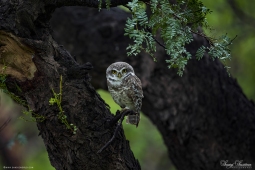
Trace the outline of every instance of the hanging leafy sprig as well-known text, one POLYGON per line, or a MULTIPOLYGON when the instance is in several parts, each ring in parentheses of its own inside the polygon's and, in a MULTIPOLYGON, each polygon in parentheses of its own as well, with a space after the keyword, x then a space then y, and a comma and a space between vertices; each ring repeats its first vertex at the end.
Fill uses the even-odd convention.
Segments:
MULTIPOLYGON (((106 8, 109 9, 110 9, 111 4, 111 0, 107 0, 105 1, 106 5, 106 8)), ((103 4, 102 0, 98 0, 99 2, 99 7, 98 5, 99 11, 102 9, 102 2, 103 4)))
POLYGON ((132 39, 134 40, 134 44, 129 45, 127 48, 128 52, 127 53, 128 56, 132 55, 136 55, 142 51, 143 50, 144 50, 152 56, 156 51, 156 46, 152 33, 149 32, 145 29, 149 27, 148 26, 149 22, 148 17, 145 10, 146 10, 144 3, 137 0, 133 0, 132 2, 129 2, 127 6, 131 8, 132 14, 132 18, 128 18, 127 21, 125 31, 125 35, 127 35, 132 39))
POLYGON ((183 1, 179 0, 174 4, 170 4, 168 0, 151 0, 147 5, 149 6, 151 13, 149 19, 146 12, 146 6, 144 2, 136 0, 131 1, 127 5, 132 14, 132 18, 128 18, 126 23, 125 34, 135 41, 127 47, 128 53, 127 51, 128 56, 132 55, 136 55, 143 50, 153 56, 156 50, 156 42, 165 49, 170 58, 166 59, 169 68, 178 68, 178 74, 181 76, 189 59, 191 59, 191 54, 186 50, 185 45, 186 45, 193 41, 193 34, 196 34, 205 38, 209 41, 210 45, 209 47, 200 46, 196 53, 196 58, 201 59, 206 51, 213 59, 217 58, 225 60, 230 58, 230 53, 229 46, 232 41, 226 36, 217 39, 213 39, 197 31, 198 26, 208 28, 208 24, 206 20, 206 15, 211 12, 211 11, 204 6, 203 3, 198 0, 183 1), (163 42, 164 43, 159 43, 159 41, 155 39, 156 34, 159 34, 163 42))

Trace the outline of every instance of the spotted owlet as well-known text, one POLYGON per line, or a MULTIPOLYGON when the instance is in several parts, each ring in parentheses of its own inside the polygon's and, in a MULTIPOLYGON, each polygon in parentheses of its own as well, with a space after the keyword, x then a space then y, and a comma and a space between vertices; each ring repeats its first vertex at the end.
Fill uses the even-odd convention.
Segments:
POLYGON ((132 110, 137 114, 133 115, 128 115, 126 122, 138 126, 138 124, 140 120, 140 113, 142 105, 142 100, 143 96, 142 85, 140 79, 135 75, 133 67, 127 63, 123 62, 115 62, 108 67, 106 71, 106 74, 108 89, 114 101, 123 109, 128 109, 132 110))

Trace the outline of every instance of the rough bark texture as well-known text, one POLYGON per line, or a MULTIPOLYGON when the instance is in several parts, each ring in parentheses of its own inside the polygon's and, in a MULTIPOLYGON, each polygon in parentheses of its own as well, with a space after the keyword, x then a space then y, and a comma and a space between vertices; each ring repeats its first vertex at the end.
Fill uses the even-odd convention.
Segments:
MULTIPOLYGON (((52 38, 49 30, 49 17, 55 6, 47 6, 47 2, 41 1, 6 1, 0 0, 0 33, 1 37, 0 42, 1 74, 7 75, 7 79, 5 82, 9 90, 27 101, 28 107, 34 111, 37 115, 44 116, 45 120, 37 123, 38 128, 43 139, 52 165, 58 170, 69 169, 77 170, 92 169, 98 170, 107 169, 140 169, 140 166, 129 147, 128 141, 126 141, 123 130, 120 130, 113 144, 108 147, 106 151, 99 154, 96 153, 112 136, 115 126, 109 128, 105 128, 105 122, 113 118, 106 105, 90 84, 90 77, 88 73, 93 67, 90 63, 79 65, 64 48, 58 45, 52 38), (32 62, 36 67, 36 72, 29 77, 24 77, 20 79, 16 76, 2 70, 5 65, 13 70, 19 70, 22 55, 17 51, 12 49, 16 46, 27 51, 25 59, 32 58, 32 62), (63 76, 62 101, 62 107, 69 123, 76 125, 78 129, 76 134, 73 134, 71 130, 64 125, 58 117, 59 109, 56 105, 53 106, 49 105, 49 99, 53 96, 52 87, 57 94, 60 91, 59 86, 61 74, 63 76), (17 60, 11 58, 16 56, 17 60)), ((20 70, 23 76, 30 71, 29 66, 26 71, 20 70)))
MULTIPOLYGON (((134 57, 127 57, 125 49, 130 42, 127 37, 123 36, 124 32, 123 29, 126 17, 129 15, 116 9, 110 11, 104 10, 100 13, 96 10, 78 7, 72 8, 63 8, 56 11, 51 22, 54 32, 54 38, 68 49, 73 56, 74 54, 79 62, 83 62, 87 61, 91 62, 95 69, 91 74, 93 87, 106 89, 105 74, 105 70, 112 62, 119 61, 125 61, 133 65, 136 73, 141 79, 143 84, 144 96, 142 111, 152 120, 162 134, 165 143, 168 148, 169 155, 178 170, 197 169, 215 170, 216 169, 227 169, 219 164, 221 160, 228 160, 228 163, 233 163, 237 160, 243 160, 243 163, 249 163, 255 166, 255 108, 254 103, 246 98, 235 79, 229 76, 223 66, 219 61, 213 61, 207 57, 199 61, 195 60, 190 60, 185 70, 184 74, 181 78, 176 74, 176 70, 168 70, 165 60, 168 56, 165 55, 163 50, 159 48, 155 58, 159 61, 155 63, 148 55, 144 54, 134 57)), ((188 45, 187 49, 194 55, 199 46, 208 44, 200 37, 195 36, 195 41, 188 45)))

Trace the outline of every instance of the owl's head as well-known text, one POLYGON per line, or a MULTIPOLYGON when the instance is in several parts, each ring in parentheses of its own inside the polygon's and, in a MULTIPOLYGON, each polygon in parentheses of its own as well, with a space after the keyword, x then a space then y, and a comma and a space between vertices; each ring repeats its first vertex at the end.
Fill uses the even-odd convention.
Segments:
POLYGON ((116 62, 112 64, 107 68, 106 73, 106 77, 108 80, 119 81, 126 77, 126 76, 130 74, 134 74, 134 68, 133 70, 132 66, 125 62, 116 62))

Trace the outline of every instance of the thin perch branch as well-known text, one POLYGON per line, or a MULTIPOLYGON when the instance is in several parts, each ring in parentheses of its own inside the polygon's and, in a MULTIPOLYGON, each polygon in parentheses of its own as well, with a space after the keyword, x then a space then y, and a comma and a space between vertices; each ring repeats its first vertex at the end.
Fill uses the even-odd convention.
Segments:
POLYGON ((111 139, 96 153, 101 153, 104 149, 108 147, 115 138, 118 131, 121 126, 125 116, 131 113, 132 112, 134 111, 131 110, 125 110, 121 113, 119 113, 119 111, 116 112, 120 114, 118 114, 116 115, 114 119, 113 118, 107 126, 107 127, 111 127, 109 126, 112 125, 116 123, 118 121, 119 121, 116 127, 113 135, 111 139))
POLYGON ((9 122, 10 122, 11 118, 9 117, 2 125, 0 128, 0 132, 6 127, 9 122))

